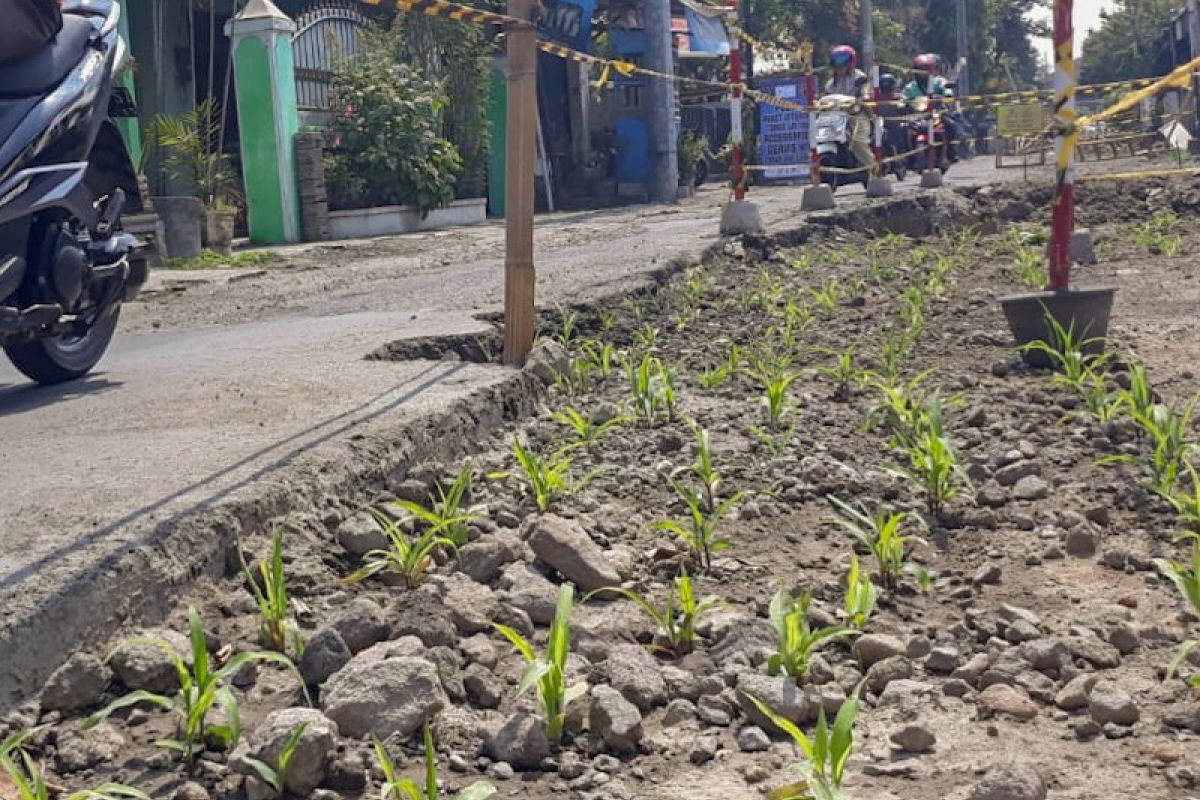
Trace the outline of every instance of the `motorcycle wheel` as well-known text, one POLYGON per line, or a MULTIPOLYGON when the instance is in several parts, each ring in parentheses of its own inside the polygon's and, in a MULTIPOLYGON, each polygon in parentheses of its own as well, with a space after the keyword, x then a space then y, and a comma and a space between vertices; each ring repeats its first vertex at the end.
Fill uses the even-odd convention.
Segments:
POLYGON ((114 335, 121 308, 117 305, 97 319, 82 335, 44 335, 30 341, 5 347, 5 352, 15 367, 28 378, 42 385, 52 385, 80 378, 92 370, 104 355, 114 335))
MULTIPOLYGON (((842 177, 835 173, 830 173, 826 174, 823 172, 821 179, 823 183, 830 185, 831 193, 835 193, 840 184, 838 180, 842 177)), ((836 156, 829 154, 821 155, 820 164, 823 171, 828 168, 834 168, 838 166, 836 156)))
POLYGON ((902 182, 907 178, 908 169, 903 159, 892 163, 892 171, 896 178, 897 182, 902 182))

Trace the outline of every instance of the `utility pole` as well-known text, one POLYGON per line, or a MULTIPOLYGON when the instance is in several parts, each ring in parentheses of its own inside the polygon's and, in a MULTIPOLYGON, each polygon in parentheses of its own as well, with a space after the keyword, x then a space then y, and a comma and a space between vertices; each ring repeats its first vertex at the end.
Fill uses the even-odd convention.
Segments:
POLYGON ((970 94, 968 58, 968 46, 966 0, 956 0, 956 15, 957 19, 956 36, 957 76, 958 93, 961 97, 970 94))
MULTIPOLYGON (((861 62, 863 69, 873 76, 877 73, 875 59, 875 46, 873 34, 872 0, 860 0, 860 26, 862 35, 861 62)), ((872 85, 877 87, 878 81, 873 79, 872 85)))
MULTIPOLYGON (((511 26, 507 33, 507 92, 505 210, 506 233, 505 288, 505 310, 502 361, 508 365, 522 365, 532 347, 535 331, 535 292, 536 276, 533 258, 533 238, 535 151, 537 124, 536 85, 536 28, 531 24, 511 26)), ((508 15, 523 20, 531 20, 537 0, 508 0, 508 15)))
MULTIPOLYGON (((648 78, 648 94, 651 128, 650 134, 655 162, 650 194, 652 200, 670 203, 678 198, 677 138, 675 129, 676 89, 674 82, 663 78, 648 78)), ((644 5, 643 25, 646 37, 646 68, 672 76, 674 71, 671 23, 670 0, 648 0, 644 5)))
MULTIPOLYGON (((1189 46, 1189 61, 1200 57, 1200 4, 1195 0, 1186 0, 1186 11, 1189 46)), ((1196 85, 1195 73, 1193 71, 1192 88, 1192 101, 1195 106, 1195 131, 1200 134, 1200 103, 1196 99, 1195 89, 1196 85)))

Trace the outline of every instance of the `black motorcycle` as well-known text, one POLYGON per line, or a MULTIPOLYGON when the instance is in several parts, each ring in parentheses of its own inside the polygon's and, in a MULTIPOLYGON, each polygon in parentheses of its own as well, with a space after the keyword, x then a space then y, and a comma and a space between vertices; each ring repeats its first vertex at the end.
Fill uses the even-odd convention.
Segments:
POLYGON ((113 78, 126 59, 126 47, 118 33, 119 6, 111 0, 66 0, 63 29, 43 50, 22 60, 0 66, 0 345, 20 372, 43 385, 72 380, 89 372, 103 356, 113 337, 122 302, 134 296, 148 275, 135 238, 121 229, 122 212, 142 210, 136 174, 112 117, 129 113, 128 94, 113 88, 113 78))

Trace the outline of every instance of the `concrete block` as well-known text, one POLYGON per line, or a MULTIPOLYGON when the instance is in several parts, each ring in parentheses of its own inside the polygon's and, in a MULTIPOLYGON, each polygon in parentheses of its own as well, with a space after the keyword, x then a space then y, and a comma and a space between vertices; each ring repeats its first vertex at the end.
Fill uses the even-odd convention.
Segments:
POLYGON ((922 172, 920 186, 922 188, 940 188, 943 184, 943 177, 941 171, 937 169, 928 169, 922 172))
POLYGON ((725 235, 736 235, 752 233, 761 233, 764 229, 760 214, 756 205, 748 201, 731 200, 723 209, 720 224, 720 234, 725 235))
POLYGON ((887 177, 878 177, 869 179, 866 189, 866 196, 870 198, 885 197, 893 196, 894 190, 894 185, 891 179, 887 177))
POLYGON ((1073 231, 1070 243, 1070 258, 1073 263, 1088 265, 1096 264, 1097 260, 1091 230, 1084 228, 1073 231))
POLYGON ((833 209, 835 204, 832 187, 824 183, 808 187, 803 190, 801 207, 801 211, 816 211, 833 209))

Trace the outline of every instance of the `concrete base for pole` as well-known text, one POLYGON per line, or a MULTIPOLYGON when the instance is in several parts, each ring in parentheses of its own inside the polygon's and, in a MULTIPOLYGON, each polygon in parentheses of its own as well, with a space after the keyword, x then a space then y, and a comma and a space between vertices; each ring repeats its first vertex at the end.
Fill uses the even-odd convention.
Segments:
MULTIPOLYGON (((1111 287, 1059 290, 1051 290, 1003 297, 1000 301, 1016 343, 1020 347, 1035 341, 1051 341, 1051 329, 1046 317, 1054 318, 1064 329, 1074 330, 1074 336, 1089 343, 1083 349, 1096 355, 1103 352, 1116 288, 1111 287)), ((1034 367, 1047 368, 1053 366, 1049 357, 1040 351, 1023 350, 1022 357, 1026 363, 1034 367)))
POLYGON ((1097 259, 1090 229, 1077 229, 1072 234, 1069 253, 1071 261, 1075 263, 1088 265, 1097 264, 1097 259))
POLYGON ((833 209, 835 207, 832 187, 827 184, 822 183, 805 187, 802 196, 801 211, 816 211, 833 209))
POLYGON ((894 191, 894 185, 890 178, 886 177, 876 177, 869 179, 866 188, 866 197, 871 198, 888 197, 893 195, 894 191))
POLYGON ((764 228, 759 211, 756 205, 749 201, 732 200, 724 206, 720 222, 720 235, 736 235, 758 233, 764 232, 764 228))
POLYGON ((938 188, 943 186, 943 177, 940 169, 927 169, 922 172, 920 184, 920 188, 938 188))

